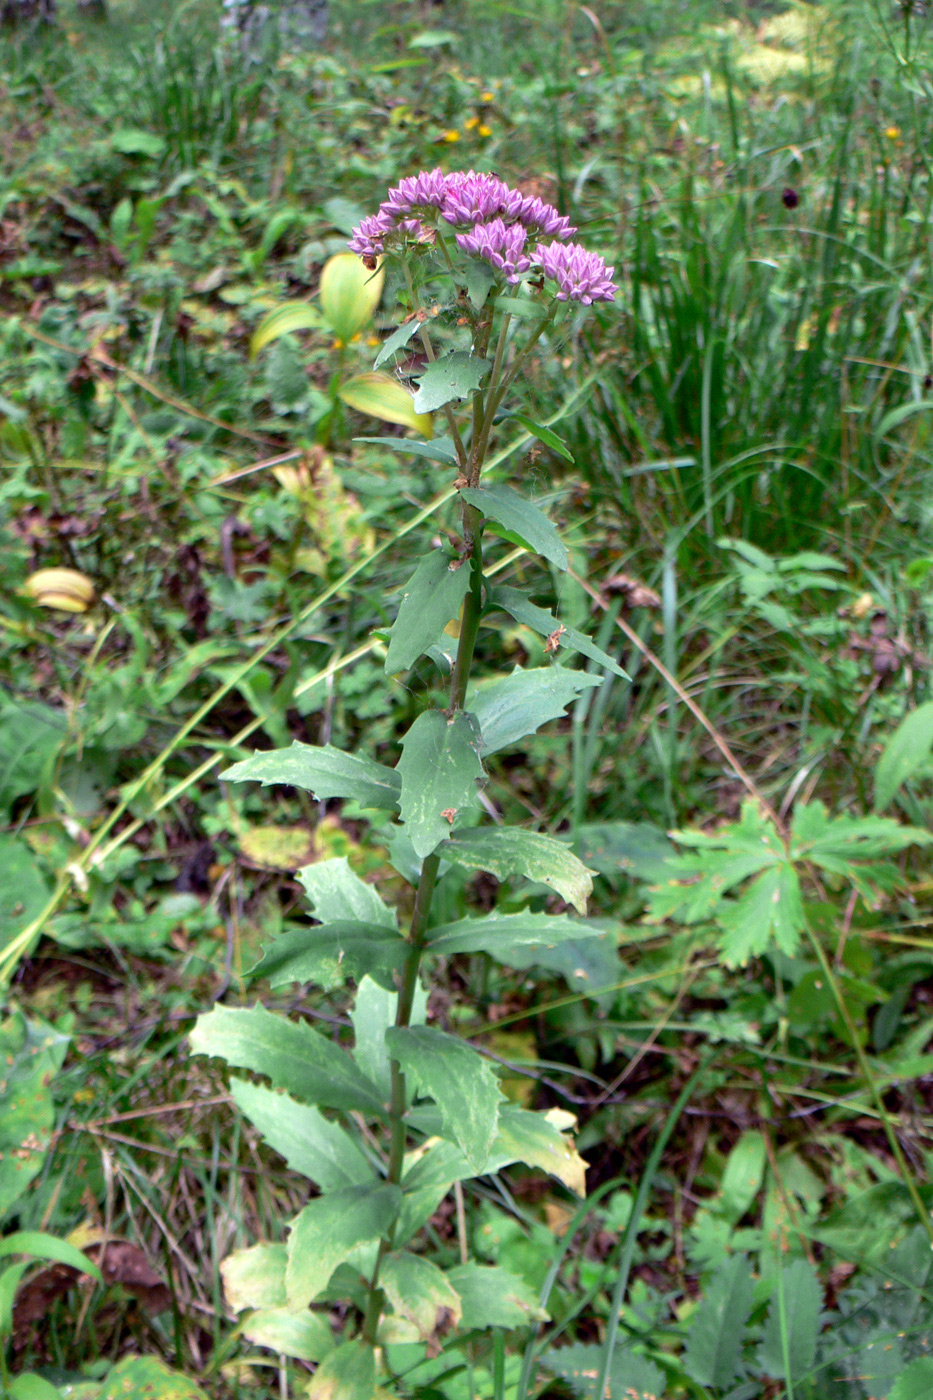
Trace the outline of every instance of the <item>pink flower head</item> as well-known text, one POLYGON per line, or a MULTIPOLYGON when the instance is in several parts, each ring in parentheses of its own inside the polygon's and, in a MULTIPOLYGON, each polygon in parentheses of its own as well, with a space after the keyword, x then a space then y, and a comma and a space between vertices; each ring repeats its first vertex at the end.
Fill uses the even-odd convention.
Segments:
POLYGON ((381 211, 363 219, 359 226, 354 229, 348 245, 350 250, 364 259, 373 260, 384 252, 385 239, 393 230, 393 223, 381 211))
POLYGON ((553 206, 536 197, 524 196, 521 201, 521 206, 516 217, 525 227, 530 234, 539 237, 545 236, 561 240, 566 240, 578 231, 565 216, 561 216, 553 206))
POLYGON ((476 224, 488 222, 504 214, 513 220, 523 197, 493 175, 471 172, 456 172, 447 177, 445 198, 442 213, 445 220, 452 224, 476 224))
POLYGON ((614 301, 613 267, 608 267, 601 256, 586 251, 580 244, 555 242, 540 245, 535 252, 535 259, 544 274, 558 283, 557 301, 574 300, 586 305, 599 300, 614 301))
POLYGON ((440 168, 431 171, 405 178, 395 187, 389 190, 387 198, 380 207, 380 213, 395 220, 405 220, 415 213, 434 219, 439 215, 445 198, 447 180, 440 168))
POLYGON ((528 233, 521 224, 506 225, 500 217, 490 222, 475 225, 471 232, 456 234, 456 242, 463 250, 489 262, 498 270, 505 273, 507 280, 511 283, 518 282, 521 274, 531 266, 531 258, 523 253, 528 233))

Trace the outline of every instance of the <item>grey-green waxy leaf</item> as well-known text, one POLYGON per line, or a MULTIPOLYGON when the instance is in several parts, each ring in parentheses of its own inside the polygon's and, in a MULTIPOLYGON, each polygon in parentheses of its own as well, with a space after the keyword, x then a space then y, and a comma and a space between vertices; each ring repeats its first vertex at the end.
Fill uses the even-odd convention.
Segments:
POLYGON ((388 338, 383 345, 373 364, 373 368, 377 369, 396 352, 404 347, 420 329, 420 322, 414 317, 413 319, 400 325, 388 338))
POLYGON ((448 836, 456 816, 476 802, 478 784, 484 775, 478 753, 480 738, 479 726, 472 715, 460 711, 450 717, 443 711, 429 710, 420 714, 402 741, 403 753, 396 768, 401 778, 400 813, 416 855, 423 860, 448 836))
POLYGON ((549 886, 582 914, 586 914, 586 901, 592 891, 592 873, 564 843, 551 836, 514 827, 496 827, 459 830, 441 846, 442 857, 451 864, 487 871, 501 881, 511 875, 518 875, 549 886))
POLYGON ((282 1088, 319 1106, 382 1116, 387 1111, 380 1092, 339 1047, 306 1024, 291 1021, 258 1005, 250 1008, 229 1008, 217 1006, 210 1012, 199 1017, 188 1039, 193 1052, 219 1056, 235 1067, 248 1069, 268 1077, 275 1088, 282 1088))
MULTIPOLYGON (((354 1006, 350 1016, 354 1031, 355 1041, 353 1056, 360 1068, 383 1092, 388 1101, 390 1094, 390 1062, 385 1040, 385 1031, 395 1024, 398 1000, 395 991, 382 987, 369 977, 364 977, 359 985, 354 1006)), ((425 1023, 427 991, 418 983, 415 989, 410 1024, 417 1025, 425 1023)))
POLYGON ((494 601, 517 621, 543 636, 555 639, 555 645, 565 646, 602 666, 624 680, 631 679, 612 657, 575 628, 561 624, 552 614, 532 603, 523 593, 508 587, 496 589, 494 601))
POLYGON ((481 511, 484 517, 499 525, 506 538, 525 547, 547 559, 562 571, 566 571, 569 563, 567 552, 555 527, 544 513, 519 493, 504 484, 493 484, 477 488, 462 488, 460 493, 463 499, 481 511))
POLYGON ((517 421, 531 433, 541 442, 552 449, 556 453, 570 463, 574 464, 574 458, 567 445, 552 429, 539 423, 522 413, 513 413, 509 416, 517 421))
POLYGON ((475 1050, 460 1039, 429 1027, 390 1028, 385 1039, 391 1055, 420 1087, 423 1094, 433 1099, 440 1111, 444 1134, 458 1144, 477 1175, 484 1170, 496 1132, 501 1094, 497 1078, 490 1064, 475 1050))
POLYGON ((691 1321, 684 1362, 687 1374, 701 1385, 724 1389, 734 1380, 738 1373, 745 1327, 752 1308, 754 1287, 748 1260, 742 1255, 735 1255, 726 1260, 713 1277, 706 1294, 691 1321))
POLYGON ((258 781, 264 785, 281 784, 290 785, 309 792, 319 800, 334 798, 352 798, 364 806, 393 810, 397 806, 400 783, 394 771, 362 755, 348 754, 329 745, 320 747, 308 745, 296 741, 289 748, 257 753, 233 766, 220 775, 226 781, 258 781))
POLYGON ((490 755, 535 732, 546 723, 563 715, 565 709, 585 691, 600 686, 603 678, 581 671, 576 671, 556 665, 528 670, 517 669, 511 674, 484 685, 470 693, 467 704, 469 710, 478 719, 482 736, 482 755, 490 755))
POLYGON ((401 1205, 401 1192, 396 1185, 378 1184, 347 1188, 327 1193, 309 1202, 292 1223, 287 1244, 286 1291, 288 1306, 294 1310, 304 1309, 326 1287, 334 1271, 359 1244, 380 1239, 389 1231, 401 1205))
POLYGON ((462 1327, 484 1330, 490 1327, 514 1328, 527 1326, 531 1322, 548 1321, 548 1314, 539 1305, 537 1296, 525 1281, 502 1268, 467 1263, 448 1270, 446 1276, 460 1297, 462 1306, 462 1327))
POLYGON ((763 1336, 758 1351, 758 1363, 768 1376, 790 1383, 796 1388, 813 1366, 818 1338, 821 1329, 823 1296, 821 1285, 813 1266, 808 1260, 800 1258, 792 1261, 782 1272, 771 1298, 763 1336), (778 1291, 780 1287, 783 1294, 783 1308, 778 1291))
POLYGON ((454 466, 458 466, 458 458, 452 439, 445 437, 424 441, 403 438, 375 437, 356 437, 353 442, 370 443, 386 447, 402 455, 419 457, 432 461, 454 466))
POLYGON ((467 918, 433 928, 428 935, 428 947, 431 952, 449 955, 468 952, 488 952, 506 962, 511 951, 530 946, 552 947, 567 941, 598 936, 602 932, 598 927, 576 921, 564 915, 549 915, 528 912, 502 915, 493 914, 475 918, 467 918))
POLYGON ((470 567, 468 563, 456 563, 443 549, 435 549, 422 560, 404 592, 398 615, 389 635, 389 644, 385 664, 386 674, 392 675, 407 669, 436 642, 446 625, 459 616, 461 605, 470 587, 470 567))
POLYGON ((449 403, 467 398, 478 389, 491 368, 491 361, 465 352, 456 351, 441 357, 429 364, 420 376, 419 387, 414 396, 414 409, 419 414, 433 412, 449 403))
POLYGON ((238 1107, 259 1130, 265 1142, 283 1157, 291 1169, 300 1172, 325 1192, 373 1181, 373 1172, 367 1160, 355 1142, 339 1124, 327 1119, 313 1106, 301 1103, 290 1096, 247 1081, 231 1079, 231 1092, 238 1107))
POLYGON ((323 925, 290 929, 271 944, 260 961, 250 972, 250 978, 266 980, 275 988, 292 983, 311 983, 328 990, 343 983, 350 977, 357 981, 368 974, 388 989, 394 987, 393 973, 404 963, 407 944, 399 933, 382 925, 347 921, 337 921, 323 925))
POLYGON ((396 914, 380 898, 374 886, 360 879, 351 869, 346 857, 338 857, 306 866, 298 872, 298 878, 309 898, 314 916, 323 923, 331 921, 351 921, 380 925, 389 929, 397 928, 396 914))
POLYGON ((373 1349, 360 1339, 341 1344, 317 1369, 303 1392, 307 1400, 372 1400, 376 1392, 376 1378, 375 1355, 373 1349))
POLYGON ((933 745, 933 700, 920 705, 907 715, 887 741, 877 765, 875 773, 875 811, 882 811, 889 805, 901 785, 930 762, 933 745))

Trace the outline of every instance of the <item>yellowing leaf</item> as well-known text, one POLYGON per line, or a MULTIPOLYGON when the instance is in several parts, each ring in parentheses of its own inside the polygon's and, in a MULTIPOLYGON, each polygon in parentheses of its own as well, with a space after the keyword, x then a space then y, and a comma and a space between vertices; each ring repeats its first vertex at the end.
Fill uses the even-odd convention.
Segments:
POLYGON ((50 568, 35 572, 28 577, 23 586, 23 591, 41 606, 68 612, 79 613, 87 611, 94 601, 95 593, 93 582, 85 575, 75 570, 64 568, 50 568))
POLYGON ((370 371, 353 377, 345 382, 338 391, 340 399, 360 412, 413 429, 426 438, 433 437, 433 422, 431 414, 419 414, 415 411, 412 393, 393 377, 377 371, 370 371))
POLYGON ((270 869, 285 870, 295 870, 310 862, 315 853, 312 834, 304 827, 281 827, 271 825, 255 827, 245 832, 240 839, 240 849, 246 857, 257 865, 270 869))
POLYGON ((325 265, 320 280, 320 299, 323 316, 337 337, 346 344, 372 319, 381 297, 384 283, 384 273, 381 266, 374 271, 366 267, 361 259, 354 253, 346 252, 332 256, 325 265))
POLYGON ((305 302, 289 302, 278 307, 264 317, 255 330, 250 342, 250 358, 255 358, 266 346, 285 335, 299 330, 316 329, 320 330, 324 322, 318 309, 305 302))

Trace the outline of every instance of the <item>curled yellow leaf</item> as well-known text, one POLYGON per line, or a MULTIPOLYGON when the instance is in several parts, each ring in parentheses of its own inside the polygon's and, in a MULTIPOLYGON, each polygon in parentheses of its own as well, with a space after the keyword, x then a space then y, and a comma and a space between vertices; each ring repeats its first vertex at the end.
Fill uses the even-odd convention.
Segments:
POLYGON ((65 568, 50 568, 37 571, 29 576, 23 586, 23 592, 41 606, 68 612, 79 613, 86 612, 95 600, 95 588, 90 578, 78 571, 65 568))
POLYGON ((369 371, 355 376, 345 381, 338 391, 341 400, 361 412, 383 420, 412 428, 424 438, 431 438, 433 434, 433 422, 431 414, 419 414, 414 410, 413 396, 409 389, 392 377, 378 371, 369 371))
POLYGON ((357 254, 347 252, 337 254, 329 259, 322 270, 320 285, 320 303, 323 316, 337 337, 346 344, 366 326, 373 316, 382 294, 385 276, 381 266, 374 271, 367 268, 357 254))

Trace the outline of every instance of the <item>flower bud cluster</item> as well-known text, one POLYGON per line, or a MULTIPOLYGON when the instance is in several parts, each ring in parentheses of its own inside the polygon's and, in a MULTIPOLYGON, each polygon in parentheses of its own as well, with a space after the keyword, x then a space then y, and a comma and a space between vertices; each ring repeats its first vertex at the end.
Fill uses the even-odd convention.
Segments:
POLYGON ((405 178, 389 192, 376 214, 365 218, 354 231, 348 247, 371 266, 382 253, 414 243, 434 243, 438 226, 449 225, 455 234, 456 244, 465 252, 486 261, 510 283, 517 283, 525 272, 536 270, 557 283, 556 299, 577 301, 587 305, 597 300, 614 300, 613 269, 600 257, 567 240, 577 231, 554 207, 539 198, 522 194, 493 175, 470 171, 445 174, 439 169, 405 178), (552 239, 549 244, 528 242, 540 238, 552 239))

